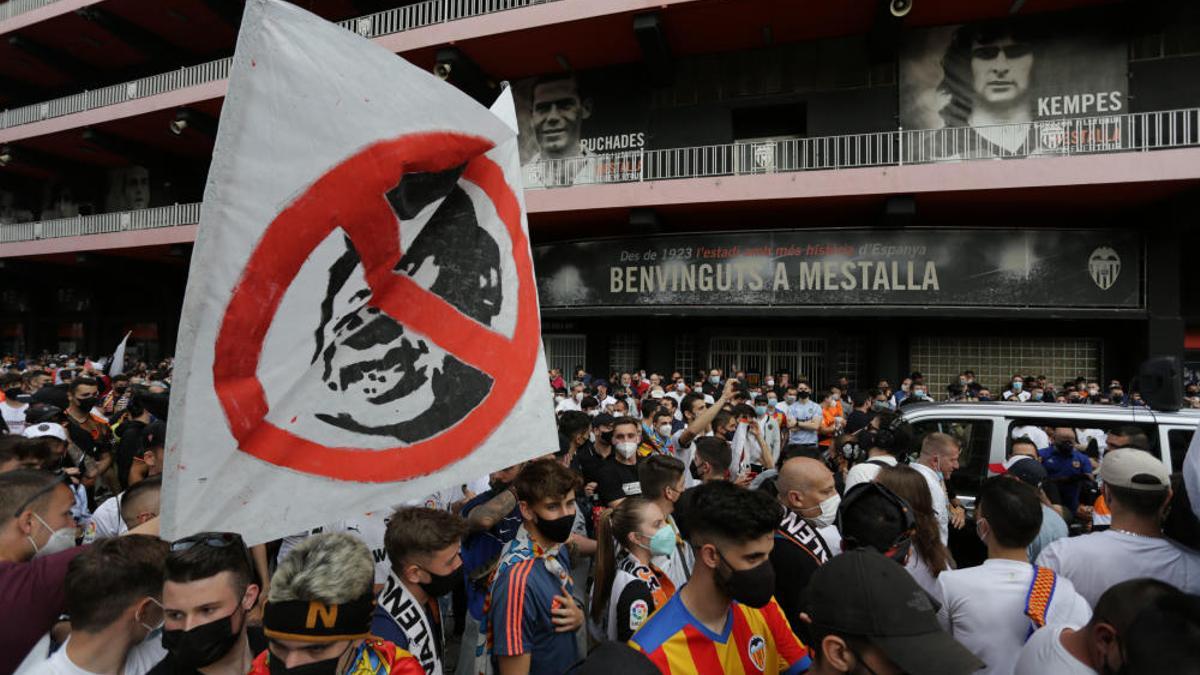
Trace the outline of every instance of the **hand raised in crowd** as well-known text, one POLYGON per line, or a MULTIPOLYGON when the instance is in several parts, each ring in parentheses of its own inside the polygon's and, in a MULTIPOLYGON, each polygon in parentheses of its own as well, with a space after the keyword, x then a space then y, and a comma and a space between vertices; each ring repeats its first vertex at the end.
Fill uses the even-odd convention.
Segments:
POLYGON ((748 487, 754 479, 754 474, 753 474, 747 470, 743 470, 734 481, 734 484, 740 487, 748 487))
POLYGON ((965 510, 963 507, 955 505, 951 505, 949 511, 949 523, 956 529, 961 529, 966 525, 965 510))
POLYGON ((721 400, 726 401, 731 400, 736 392, 738 383, 738 381, 732 378, 726 380, 723 391, 721 395, 721 400))
POLYGON ((583 625, 585 617, 582 609, 569 594, 563 593, 557 597, 552 609, 552 619, 555 626, 555 631, 559 633, 576 631, 583 625))
POLYGON ((585 495, 592 498, 595 494, 596 488, 598 487, 598 483, 594 481, 587 483, 584 487, 585 495))

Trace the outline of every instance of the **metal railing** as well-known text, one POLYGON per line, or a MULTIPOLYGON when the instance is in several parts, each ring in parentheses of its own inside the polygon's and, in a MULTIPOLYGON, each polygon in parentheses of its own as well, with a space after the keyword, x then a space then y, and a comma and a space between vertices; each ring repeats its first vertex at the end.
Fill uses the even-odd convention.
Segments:
POLYGON ((0 5, 0 21, 6 20, 18 15, 53 4, 59 0, 9 0, 0 5))
POLYGON ((534 162, 523 167, 526 190, 580 185, 836 169, 994 159, 1052 157, 1115 152, 1142 151, 1200 145, 1200 109, 1192 109, 1071 118, 985 127, 951 127, 929 130, 904 130, 847 135, 598 154, 534 162))
MULTIPOLYGON (((201 84, 227 79, 233 57, 225 58, 102 88, 0 112, 0 130, 112 105, 201 84)), ((554 2, 560 0, 427 0, 421 2, 339 22, 340 26, 367 38, 372 38, 487 14, 554 2)), ((3 13, 8 6, 16 4, 26 8, 23 12, 58 0, 11 0, 0 6, 0 19, 7 18, 3 13)), ((14 15, 21 11, 10 10, 14 15)))
MULTIPOLYGON (((524 166, 525 190, 583 185, 882 166, 980 161, 989 159, 1049 157, 1152 150, 1200 146, 1200 109, 1179 110, 1081 118, 982 128, 946 128, 934 130, 908 130, 754 143, 743 143, 604 154, 537 162, 524 166)), ((199 223, 200 203, 191 203, 137 211, 101 214, 38 222, 0 225, 0 243, 154 228, 199 223)))
POLYGON ((0 224, 0 244, 45 239, 152 229, 199 223, 201 203, 188 203, 139 210, 98 214, 33 222, 10 224, 0 224))

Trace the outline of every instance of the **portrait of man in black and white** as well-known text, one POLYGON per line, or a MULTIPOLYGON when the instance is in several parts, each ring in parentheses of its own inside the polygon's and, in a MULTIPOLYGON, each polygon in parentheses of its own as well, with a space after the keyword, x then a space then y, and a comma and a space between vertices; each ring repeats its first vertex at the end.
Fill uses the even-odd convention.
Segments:
POLYGON ((529 124, 536 142, 536 152, 524 161, 527 187, 555 187, 594 182, 594 158, 581 143, 583 122, 592 115, 592 101, 582 92, 577 78, 572 74, 539 77, 532 83, 529 105, 529 124))
POLYGON ((969 159, 1026 157, 1063 151, 1071 118, 1121 112, 1126 89, 1126 47, 1119 38, 1086 22, 1068 27, 1048 20, 1013 19, 924 29, 907 33, 900 57, 900 119, 905 130, 930 130, 930 134, 916 134, 912 151, 925 151, 940 159, 969 159))
MULTIPOLYGON (((364 282, 360 255, 352 241, 346 237, 342 255, 329 267, 325 296, 315 317, 313 372, 320 375, 322 396, 308 405, 316 419, 332 427, 370 436, 385 436, 410 444, 451 428, 482 401, 491 389, 492 377, 450 355, 431 340, 414 332, 370 303, 372 291, 364 282)), ((406 249, 393 272, 409 276, 469 318, 489 327, 502 309, 500 249, 492 235, 479 225, 471 196, 457 183, 461 168, 437 174, 408 174, 386 197, 400 221, 412 221, 428 207, 438 203, 411 246, 406 249)))

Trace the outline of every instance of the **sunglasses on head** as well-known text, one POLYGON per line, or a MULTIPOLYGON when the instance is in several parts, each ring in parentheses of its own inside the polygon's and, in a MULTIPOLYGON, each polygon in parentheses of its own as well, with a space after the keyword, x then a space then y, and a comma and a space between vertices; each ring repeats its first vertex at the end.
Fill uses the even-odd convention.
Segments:
POLYGON ((1031 45, 1018 43, 1016 44, 1001 46, 994 45, 980 46, 972 49, 972 57, 982 60, 993 60, 1003 53, 1006 59, 1013 59, 1023 57, 1032 53, 1032 49, 1031 45))
POLYGON ((171 543, 170 552, 186 551, 198 545, 202 545, 214 548, 223 548, 236 545, 242 545, 242 540, 239 534, 224 532, 207 532, 188 536, 177 540, 171 543))

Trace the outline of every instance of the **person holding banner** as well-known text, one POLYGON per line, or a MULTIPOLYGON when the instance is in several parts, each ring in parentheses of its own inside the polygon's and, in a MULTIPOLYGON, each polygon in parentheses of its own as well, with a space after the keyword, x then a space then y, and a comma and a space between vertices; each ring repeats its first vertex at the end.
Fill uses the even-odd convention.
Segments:
POLYGON ((262 623, 269 647, 255 659, 249 675, 336 675, 381 673, 385 675, 424 675, 424 669, 412 654, 390 642, 370 637, 371 616, 374 610, 374 562, 367 546, 351 535, 343 533, 321 533, 305 539, 281 562, 271 580, 262 623))

